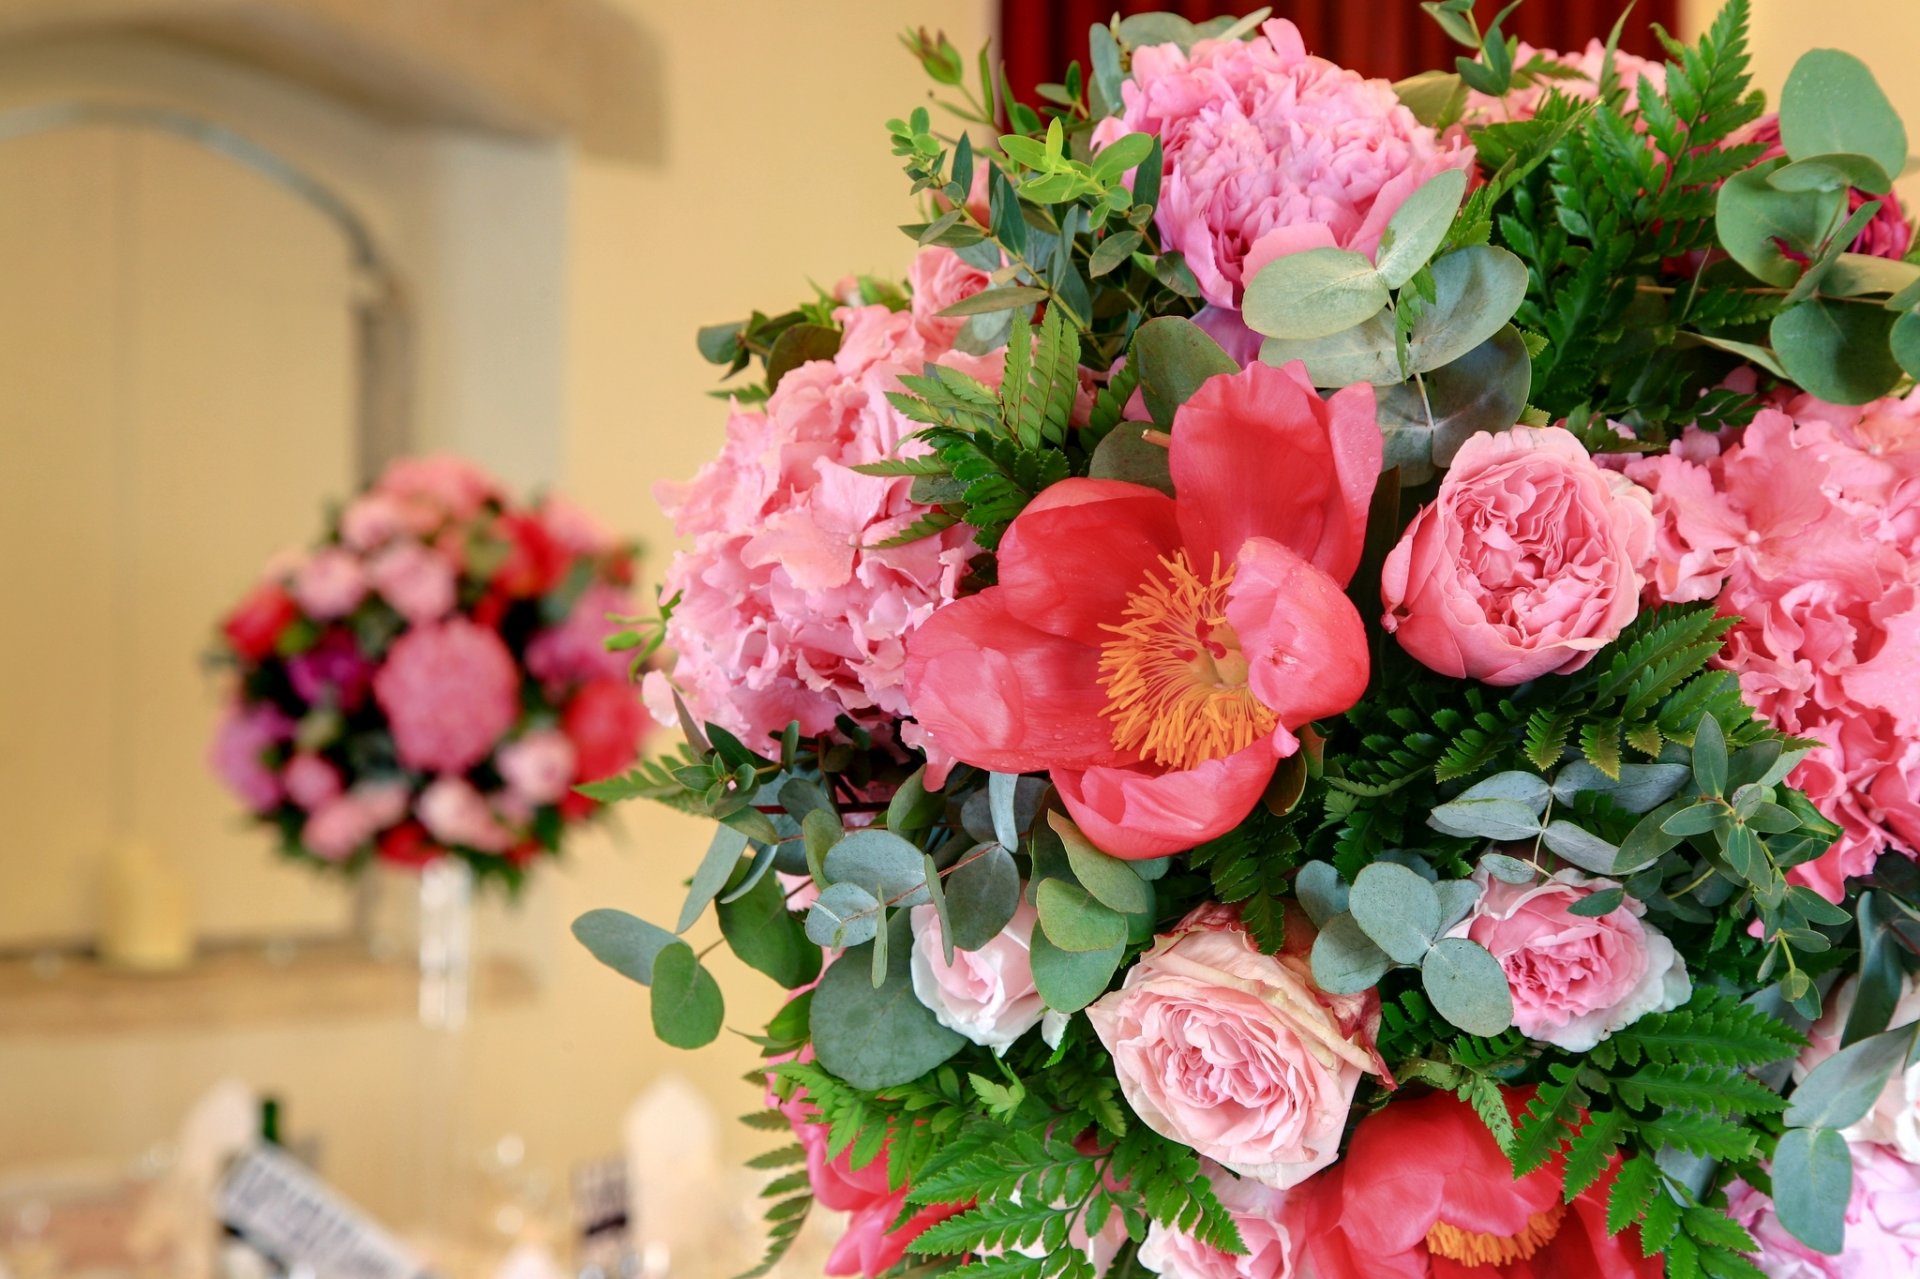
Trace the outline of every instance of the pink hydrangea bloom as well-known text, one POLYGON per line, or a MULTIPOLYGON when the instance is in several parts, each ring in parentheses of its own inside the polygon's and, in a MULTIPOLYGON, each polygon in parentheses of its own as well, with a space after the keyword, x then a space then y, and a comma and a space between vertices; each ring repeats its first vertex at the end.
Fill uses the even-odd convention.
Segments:
POLYGON ((359 558, 353 552, 337 547, 327 547, 317 552, 300 567, 293 580, 292 593, 303 610, 315 620, 328 621, 344 617, 360 604, 367 591, 367 580, 359 558))
POLYGON ((1865 1143, 1850 1145, 1853 1162, 1853 1189, 1845 1214, 1845 1247, 1839 1256, 1819 1253, 1798 1240, 1779 1221, 1769 1198, 1742 1182, 1729 1188, 1728 1214, 1751 1231, 1760 1247, 1754 1262, 1771 1279, 1888 1279, 1920 1273, 1920 1170, 1884 1146, 1865 1143))
POLYGON ((402 782, 369 782, 359 784, 322 805, 308 817, 302 832, 302 845, 313 855, 329 861, 343 860, 370 843, 379 832, 401 820, 407 812, 408 787, 402 782))
MULTIPOLYGON (((1605 43, 1595 38, 1578 55, 1538 48, 1522 40, 1514 54, 1514 66, 1524 67, 1538 57, 1577 73, 1567 78, 1538 78, 1498 99, 1470 89, 1465 110, 1468 121, 1487 123, 1530 120, 1549 91, 1556 90, 1565 97, 1586 101, 1598 100, 1600 80, 1606 65, 1605 43)), ((1656 91, 1665 91, 1665 64, 1616 49, 1612 66, 1625 93, 1625 110, 1630 113, 1638 109, 1638 81, 1644 76, 1656 91)))
POLYGON ((441 776, 428 785, 417 801, 415 814, 436 840, 447 845, 457 845, 488 853, 503 853, 514 844, 514 837, 500 822, 486 800, 473 785, 460 776, 441 776))
POLYGON ((527 667, 534 677, 550 688, 565 688, 603 678, 626 679, 632 654, 608 651, 605 640, 625 627, 607 620, 609 615, 632 616, 635 611, 634 601, 625 591, 603 584, 596 584, 583 591, 562 624, 540 632, 530 641, 526 656, 527 667))
POLYGON ((1627 462, 1627 473, 1653 492, 1660 529, 1650 590, 1668 601, 1716 599, 1721 612, 1741 617, 1720 660, 1738 674, 1745 699, 1783 731, 1821 741, 1790 777, 1844 833, 1827 855, 1793 870, 1790 877, 1838 901, 1846 876, 1866 873, 1880 854, 1891 848, 1911 857, 1920 846, 1920 429, 1920 400, 1912 396, 1844 409, 1803 396, 1778 409, 1762 410, 1739 438, 1716 453, 1689 439, 1669 454, 1627 462))
POLYGON ((247 708, 231 707, 221 722, 209 752, 208 764, 228 788, 257 814, 271 811, 280 803, 283 793, 281 779, 264 757, 293 736, 294 722, 270 705, 258 704, 247 708))
POLYGON ((496 758, 496 766, 512 795, 530 805, 552 804, 565 794, 575 774, 576 754, 573 745, 564 733, 552 729, 530 733, 500 748, 496 758))
POLYGON ((456 601, 457 570, 453 562, 437 550, 415 541, 408 540, 386 547, 370 561, 368 572, 373 587, 393 608, 415 626, 438 620, 452 610, 456 601))
POLYGON ((676 556, 666 575, 665 594, 681 596, 665 638, 678 655, 670 673, 651 672, 644 685, 649 707, 661 723, 677 723, 671 690, 678 687, 694 715, 757 743, 796 719, 805 733, 823 732, 842 714, 876 727, 911 713, 903 689, 904 639, 953 595, 974 547, 963 526, 887 550, 873 547, 925 513, 909 496, 911 480, 860 475, 849 468, 895 455, 903 438, 917 428, 883 398, 932 359, 997 383, 1001 358, 977 359, 948 351, 919 333, 912 314, 869 305, 838 310, 845 333, 839 354, 788 372, 763 410, 735 408, 721 453, 687 484, 661 486, 659 498, 692 548, 676 556))
POLYGON ((410 630, 394 643, 374 680, 374 693, 390 724, 399 758, 410 768, 431 772, 461 773, 485 758, 513 725, 518 713, 519 674, 512 655, 496 632, 461 618, 410 630))
POLYGON ((337 769, 323 758, 310 752, 295 755, 288 763, 281 780, 287 796, 298 807, 312 811, 341 794, 343 787, 342 779, 337 769))
POLYGON ((1300 32, 1290 21, 1272 20, 1252 40, 1201 40, 1188 53, 1169 43, 1136 50, 1120 114, 1101 122, 1093 137, 1097 148, 1135 131, 1159 134, 1164 148, 1164 178, 1155 220, 1166 247, 1182 253, 1209 304, 1238 309, 1244 284, 1267 262, 1285 253, 1335 245, 1371 256, 1390 218, 1410 193, 1443 169, 1470 167, 1474 152, 1459 135, 1444 139, 1415 119, 1385 80, 1371 80, 1306 53, 1300 32))

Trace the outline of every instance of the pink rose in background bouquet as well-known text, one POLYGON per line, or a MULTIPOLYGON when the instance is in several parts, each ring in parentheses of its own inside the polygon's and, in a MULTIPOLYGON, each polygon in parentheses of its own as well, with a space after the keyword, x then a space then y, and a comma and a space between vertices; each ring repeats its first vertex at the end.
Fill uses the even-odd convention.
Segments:
POLYGON ((614 542, 572 508, 549 501, 517 506, 494 479, 459 458, 402 459, 344 508, 317 548, 279 558, 223 625, 222 655, 237 670, 234 699, 209 755, 216 773, 257 815, 277 829, 288 854, 353 869, 376 859, 413 867, 447 854, 513 881, 531 858, 558 850, 564 827, 595 807, 573 787, 620 772, 633 760, 647 719, 621 654, 607 652, 606 639, 621 627, 607 616, 631 614, 632 549, 614 542))
MULTIPOLYGON (((1466 117, 1485 124, 1531 120, 1550 91, 1578 101, 1596 101, 1608 66, 1607 46, 1595 37, 1577 55, 1537 47, 1520 40, 1513 54, 1513 65, 1527 74, 1528 82, 1497 99, 1473 89, 1467 93, 1466 117)), ((1665 89, 1666 65, 1615 49, 1611 69, 1624 95, 1624 109, 1631 113, 1638 105, 1640 79, 1647 79, 1656 92, 1665 89)))

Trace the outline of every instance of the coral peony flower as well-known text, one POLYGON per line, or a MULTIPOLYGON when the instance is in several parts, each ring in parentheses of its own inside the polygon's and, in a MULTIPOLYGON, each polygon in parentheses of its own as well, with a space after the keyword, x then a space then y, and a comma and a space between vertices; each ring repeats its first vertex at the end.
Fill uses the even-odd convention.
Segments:
POLYGON ((938 912, 930 905, 912 908, 911 919, 914 941, 910 959, 912 983, 917 999, 933 1012, 939 1023, 999 1055, 1037 1024, 1049 1046, 1058 1047, 1068 1018, 1047 1009, 1035 986, 1030 955, 1032 931, 1038 920, 1034 908, 1023 899, 1010 923, 978 950, 956 950, 951 966, 946 961, 938 912))
POLYGON ((555 803, 566 792, 575 775, 576 763, 574 746, 564 733, 547 730, 533 732, 501 747, 496 756, 495 765, 511 794, 531 805, 555 803))
MULTIPOLYGON (((1849 213, 1856 211, 1869 201, 1877 201, 1880 207, 1849 247, 1851 252, 1895 260, 1903 259, 1914 240, 1912 225, 1896 194, 1872 195, 1852 188, 1849 192, 1849 213)), ((1763 144, 1766 148, 1755 164, 1786 156, 1777 114, 1770 112, 1755 120, 1736 141, 1763 144)))
POLYGON ((1198 908, 1138 959, 1120 986, 1087 1009, 1088 1020, 1111 1055, 1121 1091, 1146 1126, 1242 1175, 1276 1188, 1292 1186, 1335 1161, 1356 1088, 1363 1073, 1387 1076, 1373 1043, 1380 1019, 1377 993, 1335 997, 1314 986, 1308 955, 1313 931, 1303 916, 1290 916, 1283 953, 1269 956, 1253 944, 1231 908, 1210 904, 1198 908))
POLYGON ((360 604, 367 591, 367 579, 358 557, 350 551, 337 547, 327 547, 317 552, 303 564, 295 575, 292 593, 302 609, 315 620, 328 621, 344 617, 360 604))
POLYGON ((454 564, 434 548, 408 539, 389 546, 375 555, 368 567, 369 580, 380 596, 411 624, 418 626, 437 621, 451 611, 456 603, 457 571, 454 564))
MULTIPOLYGON (((1562 1201, 1563 1168, 1559 1159, 1518 1179, 1483 1122, 1468 1105, 1446 1092, 1397 1101, 1360 1122, 1343 1161, 1292 1191, 1285 1214, 1289 1232, 1303 1243, 1308 1273, 1320 1279, 1654 1279, 1665 1273, 1660 1257, 1643 1258, 1634 1226, 1618 1236, 1607 1235, 1604 1210, 1614 1176, 1609 1171, 1568 1205, 1562 1201)), ((1522 1098, 1509 1094, 1508 1105, 1516 1110, 1522 1098)))
POLYGON ((1526 1036, 1574 1052, 1588 1052, 1603 1038, 1647 1014, 1675 1009, 1692 995, 1684 960, 1665 936, 1641 920, 1645 907, 1631 896, 1607 916, 1585 917, 1569 913, 1572 906, 1594 893, 1619 886, 1610 880, 1588 877, 1575 870, 1560 870, 1544 881, 1519 886, 1496 880, 1482 869, 1472 876, 1482 893, 1471 910, 1450 934, 1478 941, 1502 964, 1513 999, 1515 1026, 1526 1036))
POLYGON ((351 713, 358 710, 364 702, 372 681, 373 665, 360 650, 357 640, 349 630, 338 627, 327 630, 310 648, 288 659, 286 665, 289 681, 297 695, 311 706, 323 706, 351 713))
POLYGON ((696 719, 719 724, 754 745, 798 719, 805 734, 828 732, 840 714, 882 730, 911 712, 902 686, 905 638, 953 596, 975 547, 963 526, 892 549, 876 546, 927 512, 910 498, 911 478, 863 476, 850 468, 897 455, 903 438, 918 428, 884 399, 931 360, 997 383, 1003 355, 981 360, 951 352, 920 334, 913 315, 869 306, 841 308, 842 346, 833 359, 812 361, 786 374, 762 410, 734 409, 721 454, 684 486, 661 486, 659 498, 692 548, 675 556, 666 575, 665 594, 681 596, 667 629, 666 643, 678 655, 670 673, 654 672, 643 682, 648 704, 661 723, 677 723, 672 692, 679 690, 696 719))
POLYGON ((379 832, 401 820, 407 811, 408 787, 401 782, 363 782, 325 803, 309 815, 302 829, 301 843, 313 855, 329 861, 344 860, 373 841, 379 832))
POLYGON ((1577 439, 1563 428, 1520 428, 1497 435, 1479 433, 1462 445, 1433 502, 1417 514, 1382 567, 1382 598, 1387 610, 1381 623, 1415 659, 1441 674, 1508 686, 1582 667, 1638 614, 1642 566, 1652 555, 1655 531, 1650 495, 1622 477, 1598 466, 1577 439))
POLYGON ((303 752, 295 755, 289 760, 281 779, 287 798, 301 808, 311 811, 339 795, 344 788, 339 771, 325 759, 315 754, 303 752))
POLYGON ((623 678, 601 679, 583 685, 563 711, 562 730, 575 751, 575 780, 585 782, 601 780, 623 771, 637 755, 641 739, 649 719, 632 686, 623 678))
POLYGON ((278 806, 283 796, 281 777, 269 760, 293 737, 294 722, 270 704, 261 703, 246 707, 231 706, 222 718, 209 751, 208 764, 227 787, 255 813, 267 813, 278 806))
POLYGON ((514 837, 500 822, 480 792, 462 777, 441 776, 429 784, 418 798, 415 810, 420 821, 437 841, 486 853, 503 853, 514 844, 514 837))
POLYGON ((939 312, 986 289, 991 283, 990 273, 968 262, 951 249, 931 245, 917 253, 909 269, 908 281, 911 292, 911 310, 916 327, 927 341, 949 347, 966 321, 959 317, 942 317, 939 312))
POLYGON ((1770 1199, 1755 1189, 1737 1181, 1729 1190, 1728 1214, 1751 1231, 1760 1249, 1753 1259, 1768 1279, 1883 1279, 1920 1274, 1920 1169, 1888 1148, 1870 1143, 1850 1144, 1853 1166, 1853 1190, 1845 1214, 1845 1246, 1840 1256, 1818 1253, 1797 1239, 1779 1221, 1770 1199))
POLYGON ((497 633, 459 618, 410 630, 394 643, 373 681, 376 700, 387 716, 400 760, 410 768, 430 772, 461 773, 487 757, 518 716, 519 674, 512 655, 497 633))
POLYGON ((1366 687, 1368 663, 1362 622, 1341 589, 1357 564, 1382 449, 1370 386, 1355 385, 1322 402, 1298 363, 1281 370, 1258 364, 1209 380, 1177 413, 1170 459, 1177 497, 1119 480, 1071 479, 1048 487, 1009 527, 998 550, 999 585, 941 608, 908 642, 908 700, 923 732, 945 753, 975 766, 1013 773, 1048 770, 1079 827, 1100 847, 1121 857, 1153 857, 1192 847, 1237 825, 1268 784, 1278 761, 1298 748, 1292 730, 1350 707, 1366 687))
POLYGON ((608 620, 609 616, 632 616, 635 610, 632 598, 624 591, 598 583, 583 591, 561 624, 539 631, 527 645, 526 668, 551 692, 559 692, 573 685, 599 679, 626 679, 632 654, 607 650, 606 639, 625 628, 620 623, 608 620))
POLYGON ((823 1270, 829 1276, 876 1276, 898 1264, 905 1257, 908 1244, 930 1226, 964 1210, 964 1205, 933 1205, 920 1208, 895 1228, 905 1206, 909 1186, 890 1191, 886 1150, 860 1167, 853 1167, 851 1146, 829 1158, 827 1125, 814 1121, 818 1111, 798 1092, 793 1098, 778 1105, 805 1151, 808 1177, 816 1201, 827 1209, 851 1214, 846 1231, 833 1247, 823 1270))
POLYGON ((1142 1266, 1169 1279, 1291 1279, 1301 1273, 1301 1244, 1289 1232, 1282 1215, 1289 1193, 1232 1174, 1204 1160, 1202 1165, 1216 1196, 1233 1220, 1248 1251, 1244 1256, 1224 1253, 1198 1241, 1186 1233, 1152 1222, 1137 1255, 1142 1266))
POLYGON ((1444 169, 1471 167, 1474 152, 1460 134, 1444 139, 1418 122, 1385 80, 1371 80, 1306 53, 1300 31, 1289 21, 1273 20, 1253 40, 1202 39, 1188 53, 1169 43, 1135 50, 1120 114, 1099 123, 1092 138, 1096 149, 1132 132, 1158 133, 1164 149, 1164 176, 1155 219, 1164 247, 1182 253, 1209 304, 1238 310, 1245 284, 1268 260, 1303 249, 1336 246, 1372 256, 1393 213, 1414 190, 1444 169))
MULTIPOLYGON (((1887 1146, 1910 1164, 1920 1167, 1920 1061, 1891 1077, 1871 1110, 1857 1122, 1841 1132, 1850 1143, 1869 1142, 1887 1146)), ((1823 1015, 1809 1031, 1809 1042, 1793 1066, 1793 1077, 1797 1083, 1841 1048, 1841 1036, 1857 995, 1858 976, 1848 978, 1826 1001, 1823 1015)), ((1911 976, 1904 979, 1902 992, 1888 1023, 1896 1028, 1920 1020, 1920 987, 1911 976)))
POLYGON ((245 661, 258 662, 273 654, 282 634, 299 616, 299 610, 292 596, 277 581, 265 580, 256 585, 241 601, 222 623, 222 631, 233 651, 245 661))

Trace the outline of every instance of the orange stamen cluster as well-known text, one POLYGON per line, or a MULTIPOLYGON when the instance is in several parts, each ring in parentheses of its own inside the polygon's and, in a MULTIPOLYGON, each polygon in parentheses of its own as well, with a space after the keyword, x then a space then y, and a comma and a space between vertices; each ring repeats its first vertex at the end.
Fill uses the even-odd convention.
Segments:
POLYGON ((1143 584, 1128 597, 1121 624, 1102 627, 1115 637, 1102 644, 1099 679, 1109 698, 1103 713, 1111 720, 1113 745, 1168 768, 1185 769, 1241 751, 1277 728, 1278 716, 1254 696, 1247 683, 1247 663, 1224 611, 1234 568, 1222 569, 1217 553, 1208 576, 1200 577, 1183 549, 1160 563, 1165 575, 1149 571, 1143 584))
POLYGON ((1427 1234, 1426 1241, 1430 1253, 1445 1257, 1466 1266, 1500 1266, 1531 1258, 1557 1234, 1567 1210, 1564 1204, 1554 1204, 1546 1211, 1532 1215, 1524 1229, 1517 1235, 1503 1236, 1467 1231, 1444 1222, 1436 1221, 1427 1234))

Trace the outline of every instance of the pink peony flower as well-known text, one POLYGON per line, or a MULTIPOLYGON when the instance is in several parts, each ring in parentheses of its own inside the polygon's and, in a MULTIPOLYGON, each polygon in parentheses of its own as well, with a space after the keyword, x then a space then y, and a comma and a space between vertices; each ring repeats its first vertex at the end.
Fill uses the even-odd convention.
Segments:
POLYGON ((628 593, 606 584, 594 584, 582 593, 562 623, 536 633, 526 649, 526 668, 548 689, 557 691, 598 679, 626 680, 632 654, 608 651, 606 639, 626 628, 608 616, 633 616, 636 607, 628 593))
POLYGON ((911 310, 916 328, 928 342, 949 347, 965 322, 964 318, 939 316, 939 312, 986 289, 991 284, 990 273, 962 259, 953 249, 931 245, 918 251, 909 270, 908 281, 911 292, 911 310))
POLYGON ((1155 219, 1165 247, 1182 253, 1209 304, 1238 310, 1244 285, 1268 260, 1307 248, 1337 246, 1372 256, 1391 217, 1411 192, 1445 168, 1469 168, 1474 152, 1459 134, 1444 140, 1414 119, 1385 80, 1370 80, 1307 53, 1295 24, 1274 19, 1253 40, 1201 40, 1188 53, 1169 43, 1135 50, 1131 77, 1123 87, 1123 111, 1097 125, 1093 138, 1096 149, 1132 132, 1158 133, 1164 150, 1164 177, 1155 219))
POLYGON ((364 554, 375 550, 409 530, 406 507, 396 498, 377 491, 370 491, 354 499, 344 510, 341 517, 341 539, 347 547, 364 554))
POLYGON ((498 635, 461 618, 409 630, 394 643, 373 682, 376 699, 388 718, 399 757, 407 767, 421 771, 460 773, 487 757, 518 716, 519 673, 512 655, 498 635))
POLYGON ((1802 396, 1777 409, 1761 410, 1741 436, 1714 450, 1687 436, 1668 454, 1628 461, 1625 472, 1652 491, 1659 533, 1650 593, 1667 600, 1716 599, 1720 612, 1740 617, 1719 662, 1737 674, 1746 700, 1781 730, 1821 742, 1787 778, 1843 829, 1841 838, 1823 857, 1792 869, 1789 877, 1838 902, 1847 876, 1865 874, 1888 848, 1913 856, 1920 839, 1920 537, 1920 396, 1846 409, 1802 396))
POLYGON ((488 502, 501 500, 502 493, 494 480, 474 464, 450 454, 401 459, 391 462, 371 490, 395 501, 402 511, 402 518, 412 531, 422 534, 431 533, 449 521, 463 522, 472 519, 488 502))
POLYGON ((344 788, 340 774, 334 766, 318 755, 304 752, 295 755, 288 763, 281 778, 287 797, 300 808, 312 811, 341 794, 344 788))
POLYGON ((914 940, 910 964, 914 993, 943 1026, 1000 1055, 1036 1024, 1041 1026, 1046 1043, 1057 1048, 1066 1026, 1066 1016, 1048 1011, 1034 983, 1030 955, 1032 931, 1038 920, 1034 908, 1023 900, 1009 925, 977 951, 956 949, 951 967, 946 962, 938 913, 931 905, 912 908, 911 918, 914 940))
POLYGON ((511 794, 531 805, 542 805, 555 802, 566 793, 574 778, 576 763, 574 747, 564 733, 546 730, 533 732, 502 746, 496 754, 495 764, 511 794))
POLYGON ((368 565, 368 576, 375 590, 403 617, 416 627, 437 621, 453 609, 456 602, 457 570, 452 562, 433 548, 413 540, 406 540, 389 546, 377 554, 368 565))
MULTIPOLYGON (((1869 1142, 1889 1147, 1908 1163, 1920 1167, 1920 1062, 1891 1077, 1872 1109, 1860 1121, 1841 1131, 1850 1143, 1869 1142)), ((1840 1049, 1843 1030, 1856 1000, 1858 977, 1850 977, 1826 1000, 1824 1014, 1809 1031, 1809 1042, 1792 1069, 1796 1084, 1840 1049)), ((1920 1017, 1920 985, 1908 976, 1888 1024, 1895 1027, 1910 1024, 1920 1017)))
POLYGON ((1075 821, 1100 848, 1119 856, 1145 859, 1190 848, 1239 824, 1297 743, 1292 730, 1350 707, 1365 689, 1368 665, 1361 620, 1341 589, 1356 567, 1381 451, 1370 386, 1356 385, 1322 401, 1297 363, 1282 370, 1259 364, 1208 380, 1178 411, 1170 459, 1177 497, 1122 480, 1072 479, 1048 487, 1009 527, 998 550, 999 585, 942 608, 908 643, 907 677, 913 714, 936 746, 971 765, 1006 772, 1049 771, 1075 821))
POLYGON ((420 821, 438 842, 448 845, 457 845, 485 853, 503 853, 514 844, 514 837, 499 821, 483 796, 464 778, 444 775, 431 782, 419 796, 415 810, 420 821))
POLYGON ((1241 1257, 1215 1250, 1183 1232, 1152 1222, 1137 1258, 1144 1268, 1172 1279, 1293 1279, 1304 1265, 1300 1242, 1293 1237, 1281 1216, 1289 1193, 1232 1174, 1204 1160, 1203 1167, 1216 1196, 1233 1220, 1249 1252, 1241 1257))
POLYGON ((255 813, 268 813, 280 804, 283 793, 280 776, 268 761, 293 736, 294 722, 268 703, 243 707, 236 705, 229 708, 219 725, 208 755, 208 764, 224 784, 255 813))
MULTIPOLYGON (((1913 241, 1913 228, 1896 194, 1872 195, 1853 188, 1849 193, 1849 213, 1856 211, 1869 201, 1878 201, 1879 209, 1849 247, 1851 252, 1895 260, 1903 259, 1913 241)), ((1765 144, 1766 149, 1755 163, 1785 156, 1777 113, 1767 113, 1752 123, 1738 142, 1765 144)))
POLYGON ((346 616, 361 602, 367 592, 367 580, 359 560, 352 552, 338 547, 328 547, 320 550, 304 563, 294 578, 293 595, 304 611, 315 620, 330 621, 346 616))
POLYGON ((344 860, 373 841, 382 830, 400 821, 407 812, 408 788, 401 782, 362 782, 323 804, 308 816, 302 832, 302 844, 308 852, 325 860, 336 861, 344 860))
POLYGON ((1598 467, 1578 440, 1563 428, 1520 428, 1498 435, 1478 434, 1463 444, 1432 503, 1419 512, 1385 562, 1382 573, 1383 625, 1417 661, 1442 674, 1505 686, 1580 669, 1639 613, 1640 568, 1652 554, 1655 528, 1649 495, 1617 474, 1598 467))
POLYGON ((1482 894, 1470 912, 1450 933, 1481 943, 1501 964, 1513 998, 1515 1026, 1526 1036, 1574 1052, 1588 1052, 1602 1039, 1647 1014, 1677 1008, 1691 996, 1691 984, 1682 958, 1664 935, 1641 921, 1645 906, 1631 897, 1608 915, 1590 918, 1570 914, 1568 908, 1594 893, 1619 886, 1610 880, 1589 877, 1569 868, 1528 886, 1509 884, 1478 870, 1473 877, 1482 894))
MULTIPOLYGON (((1537 57, 1577 73, 1567 78, 1538 78, 1498 99, 1469 89, 1464 117, 1471 123, 1517 122, 1532 119, 1549 90, 1579 101, 1597 101, 1606 58, 1606 45, 1595 37, 1580 54, 1569 54, 1535 47, 1524 41, 1518 44, 1513 60, 1516 67, 1525 67, 1537 57)), ((1639 81, 1644 76, 1656 92, 1665 92, 1665 64, 1616 49, 1612 66, 1625 95, 1623 108, 1630 117, 1638 108, 1639 81)))
POLYGON ((1760 1247, 1753 1260, 1770 1279, 1888 1279, 1920 1273, 1920 1170, 1887 1148, 1869 1143, 1850 1144, 1853 1161, 1853 1188, 1845 1216, 1845 1248, 1839 1256, 1818 1253, 1798 1240, 1780 1224, 1769 1198, 1739 1181, 1729 1188, 1728 1214, 1751 1231, 1760 1247))
POLYGON ((1278 1189, 1292 1186, 1335 1161, 1360 1076, 1387 1072, 1372 1043, 1380 1021, 1377 995, 1332 996, 1314 986, 1308 956, 1312 930, 1303 917, 1289 917, 1286 949, 1275 957, 1257 949, 1230 908, 1208 904, 1195 911, 1139 958, 1118 989, 1089 1007, 1086 1016, 1112 1058, 1123 1095, 1143 1124, 1242 1175, 1278 1189))
POLYGON ((837 311, 846 333, 834 359, 810 362, 787 374, 763 411, 735 409, 721 454, 684 486, 662 486, 660 498, 692 549, 676 555, 666 575, 666 595, 682 594, 665 637, 677 656, 670 673, 651 673, 643 685, 655 718, 677 723, 671 692, 677 687, 698 719, 719 724, 754 745, 797 718, 804 733, 826 732, 840 714, 879 728, 911 713, 904 690, 905 638, 951 598, 975 549, 964 527, 887 550, 874 546, 926 512, 909 498, 910 479, 861 476, 849 468, 895 455, 903 437, 917 428, 884 400, 903 373, 918 373, 930 359, 997 382, 1000 356, 986 361, 951 353, 920 335, 912 315, 870 305, 837 311))
POLYGON ((321 706, 352 713, 364 703, 374 670, 350 631, 338 627, 327 630, 312 647, 286 661, 288 678, 297 695, 311 706, 321 706))

